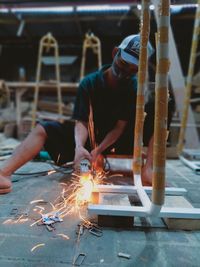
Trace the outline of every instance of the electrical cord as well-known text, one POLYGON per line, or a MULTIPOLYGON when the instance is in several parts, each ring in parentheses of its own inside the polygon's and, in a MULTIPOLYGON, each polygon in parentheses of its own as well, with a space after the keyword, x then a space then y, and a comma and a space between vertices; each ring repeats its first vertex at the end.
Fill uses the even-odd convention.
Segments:
MULTIPOLYGON (((56 171, 54 172, 58 172, 64 174, 65 174, 69 173, 73 171, 72 165, 74 164, 71 162, 66 163, 60 167, 55 167, 58 166, 50 162, 46 162, 56 171)), ((29 173, 21 172, 14 172, 13 175, 26 176, 37 176, 49 174, 47 173, 53 170, 51 169, 48 170, 42 171, 29 173)))
MULTIPOLYGON (((72 173, 74 171, 73 166, 73 162, 68 162, 64 164, 61 166, 59 166, 55 164, 50 161, 51 162, 45 162, 47 163, 52 167, 55 172, 65 174, 72 173)), ((50 169, 48 170, 36 172, 27 173, 23 172, 14 172, 13 175, 20 176, 40 176, 47 175, 53 169, 50 169)), ((110 171, 110 164, 106 156, 104 154, 104 165, 103 170, 107 172, 108 171, 110 171)))

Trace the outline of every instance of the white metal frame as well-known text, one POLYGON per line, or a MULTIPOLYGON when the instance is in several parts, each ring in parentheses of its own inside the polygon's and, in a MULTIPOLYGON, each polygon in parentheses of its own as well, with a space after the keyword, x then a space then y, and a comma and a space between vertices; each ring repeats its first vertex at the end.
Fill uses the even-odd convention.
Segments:
POLYGON ((196 172, 200 172, 200 161, 198 160, 189 160, 182 156, 179 156, 179 158, 186 166, 190 168, 194 171, 196 172))
MULTIPOLYGON (((137 193, 142 204, 142 206, 116 206, 112 205, 90 204, 88 206, 88 210, 89 214, 106 215, 112 216, 141 217, 152 217, 171 218, 194 219, 200 219, 200 208, 183 208, 163 207, 152 203, 147 193, 151 193, 153 189, 152 187, 143 187, 141 182, 141 178, 139 175, 135 175, 134 178, 135 182, 135 186, 130 186, 108 185, 98 185, 94 192, 103 193, 110 193, 127 194, 131 195, 132 194, 137 193)), ((170 187, 165 189, 165 195, 184 195, 187 191, 183 188, 174 188, 170 187)))

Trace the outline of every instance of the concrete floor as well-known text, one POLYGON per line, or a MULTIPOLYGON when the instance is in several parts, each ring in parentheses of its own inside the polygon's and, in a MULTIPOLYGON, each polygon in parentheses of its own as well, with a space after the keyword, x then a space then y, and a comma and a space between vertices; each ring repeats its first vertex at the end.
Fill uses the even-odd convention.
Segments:
MULTIPOLYGON (((50 232, 43 226, 29 226, 39 217, 34 213, 33 208, 36 204, 30 204, 31 200, 40 199, 53 202, 60 193, 63 187, 58 182, 70 180, 68 175, 63 179, 61 174, 53 174, 48 176, 33 177, 27 176, 13 176, 13 192, 9 194, 0 196, 0 267, 57 267, 72 266, 73 258, 80 253, 86 253, 86 258, 81 266, 106 267, 133 267, 138 266, 167 267, 171 266, 178 267, 195 267, 200 266, 200 231, 184 231, 180 230, 176 231, 169 230, 161 219, 150 220, 135 218, 135 227, 131 230, 108 228, 103 228, 103 236, 97 237, 85 231, 78 242, 76 233, 77 225, 80 220, 77 215, 65 216, 63 223, 55 223, 56 231, 50 232), (8 219, 13 219, 15 215, 11 215, 13 208, 17 208, 20 213, 28 213, 28 221, 23 223, 9 224, 2 224, 8 219), (131 255, 131 259, 120 258, 116 255, 120 252, 126 253, 131 255), (40 243, 45 244, 31 252, 31 248, 40 243), (66 235, 70 238, 67 240, 57 234, 61 233, 66 235)), ((175 187, 185 187, 188 191, 186 197, 193 206, 200 208, 200 198, 199 189, 200 175, 195 174, 178 160, 171 160, 167 162, 167 183, 175 187)), ((49 169, 49 165, 45 163, 29 163, 19 170, 22 172, 34 172, 49 169)))

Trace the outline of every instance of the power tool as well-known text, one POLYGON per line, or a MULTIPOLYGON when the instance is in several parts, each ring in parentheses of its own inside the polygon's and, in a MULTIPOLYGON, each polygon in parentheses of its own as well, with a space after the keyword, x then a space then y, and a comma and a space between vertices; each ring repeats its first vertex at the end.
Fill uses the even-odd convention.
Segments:
POLYGON ((92 174, 91 169, 91 164, 89 160, 87 159, 82 159, 80 163, 80 175, 87 175, 92 174))

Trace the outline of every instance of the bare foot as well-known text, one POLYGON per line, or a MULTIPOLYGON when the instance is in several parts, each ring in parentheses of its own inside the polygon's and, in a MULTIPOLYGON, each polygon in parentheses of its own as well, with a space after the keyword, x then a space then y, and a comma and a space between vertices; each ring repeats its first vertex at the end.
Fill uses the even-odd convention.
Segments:
POLYGON ((12 188, 12 183, 10 177, 2 176, 4 175, 0 174, 0 194, 5 194, 11 192, 12 188))

